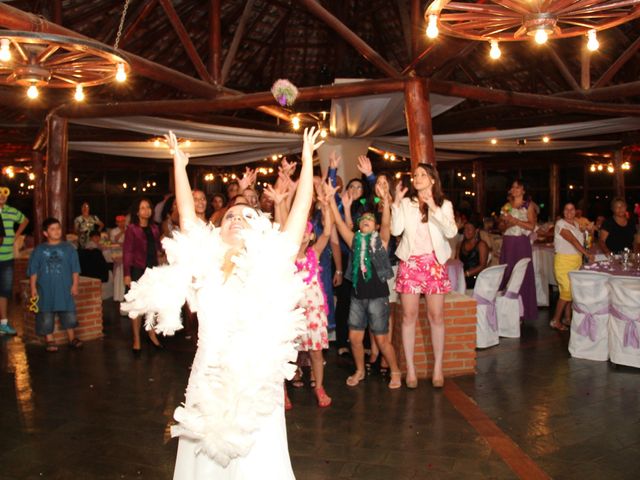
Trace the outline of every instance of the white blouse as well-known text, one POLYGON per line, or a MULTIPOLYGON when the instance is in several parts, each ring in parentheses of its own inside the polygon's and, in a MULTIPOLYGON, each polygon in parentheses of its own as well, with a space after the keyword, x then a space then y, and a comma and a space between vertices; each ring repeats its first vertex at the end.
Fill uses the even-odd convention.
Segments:
POLYGON ((556 222, 554 230, 554 246, 556 254, 581 254, 570 242, 563 238, 560 232, 564 229, 568 230, 577 239, 580 244, 584 244, 584 232, 580 231, 578 226, 570 223, 563 219, 561 219, 556 222))

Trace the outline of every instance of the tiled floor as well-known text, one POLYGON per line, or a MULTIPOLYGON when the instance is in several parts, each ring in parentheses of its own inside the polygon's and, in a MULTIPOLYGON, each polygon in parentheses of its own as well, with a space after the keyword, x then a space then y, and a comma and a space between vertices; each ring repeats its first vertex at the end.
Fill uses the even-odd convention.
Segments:
MULTIPOLYGON (((119 317, 112 303, 105 303, 105 340, 87 343, 82 351, 61 350, 56 354, 46 354, 41 347, 25 346, 19 338, 0 338, 0 479, 171 479, 177 441, 168 438, 168 426, 174 408, 182 401, 194 348, 182 335, 165 341, 167 349, 156 353, 148 344, 140 358, 134 358, 130 352, 128 320, 119 317)), ((640 470, 640 371, 569 358, 566 346, 568 335, 549 330, 546 310, 541 311, 537 324, 526 327, 520 340, 502 339, 499 347, 479 352, 478 375, 451 379, 517 447, 549 476, 558 479, 636 479, 640 470)), ((448 392, 435 391, 423 381, 417 390, 389 391, 381 377, 373 376, 354 389, 343 385, 351 364, 327 352, 326 390, 335 399, 332 408, 321 410, 316 407, 310 388, 290 389, 294 409, 287 415, 291 457, 298 480, 346 478, 355 479, 518 478, 504 460, 452 404, 448 392)))

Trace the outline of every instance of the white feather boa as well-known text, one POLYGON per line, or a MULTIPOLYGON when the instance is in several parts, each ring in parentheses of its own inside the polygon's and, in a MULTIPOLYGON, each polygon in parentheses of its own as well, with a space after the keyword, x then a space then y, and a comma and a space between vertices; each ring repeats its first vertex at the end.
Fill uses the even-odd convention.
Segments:
POLYGON ((294 257, 300 246, 268 223, 244 231, 245 251, 231 259, 235 265, 232 275, 225 281, 221 268, 227 248, 220 238, 218 230, 200 224, 163 242, 170 265, 148 270, 138 282, 134 282, 123 306, 132 318, 141 314, 146 314, 146 326, 164 334, 172 334, 181 327, 180 310, 186 299, 199 318, 199 340, 184 404, 176 409, 174 417, 178 423, 172 429, 172 435, 184 437, 199 442, 199 451, 204 452, 223 467, 233 459, 248 454, 253 444, 253 434, 276 408, 283 408, 283 380, 294 376, 296 356, 295 340, 305 329, 304 313, 295 307, 302 294, 303 283, 295 274, 294 257))

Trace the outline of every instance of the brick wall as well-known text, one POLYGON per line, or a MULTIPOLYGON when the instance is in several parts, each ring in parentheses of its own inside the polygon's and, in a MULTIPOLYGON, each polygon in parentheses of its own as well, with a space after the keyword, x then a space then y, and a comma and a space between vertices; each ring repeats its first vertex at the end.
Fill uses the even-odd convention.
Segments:
MULTIPOLYGON (((79 293, 76 299, 78 326, 75 330, 77 337, 84 341, 102 338, 103 332, 102 289, 100 280, 81 276, 79 283, 79 293)), ((31 343, 44 343, 44 338, 35 334, 35 315, 28 310, 28 301, 30 294, 28 279, 20 282, 23 311, 24 326, 23 341, 31 343)), ((60 330, 58 322, 56 318, 54 333, 54 340, 56 344, 66 344, 68 340, 64 330, 60 330)))
MULTIPOLYGON (((476 359, 476 300, 458 293, 452 293, 445 296, 445 347, 443 363, 444 374, 448 377, 452 376, 475 373, 476 359)), ((426 300, 421 301, 418 323, 416 327, 415 363, 417 376, 421 378, 427 378, 431 376, 431 369, 433 365, 433 353, 429 326, 426 309, 426 300)), ((399 304, 391 304, 393 323, 393 344, 402 370, 406 372, 406 365, 402 343, 402 308, 399 304)))

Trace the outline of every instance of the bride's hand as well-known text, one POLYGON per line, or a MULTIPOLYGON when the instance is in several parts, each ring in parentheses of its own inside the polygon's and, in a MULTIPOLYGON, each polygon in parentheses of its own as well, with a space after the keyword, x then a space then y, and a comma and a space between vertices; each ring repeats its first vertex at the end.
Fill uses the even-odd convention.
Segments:
POLYGON ((313 152, 321 146, 325 142, 322 140, 316 143, 316 141, 320 134, 320 130, 318 130, 314 127, 306 128, 303 136, 304 140, 302 152, 302 159, 303 163, 309 161, 313 161, 313 152))
POLYGON ((174 161, 174 165, 185 169, 189 162, 189 155, 181 150, 177 139, 175 135, 171 130, 165 136, 168 145, 173 151, 174 161))

